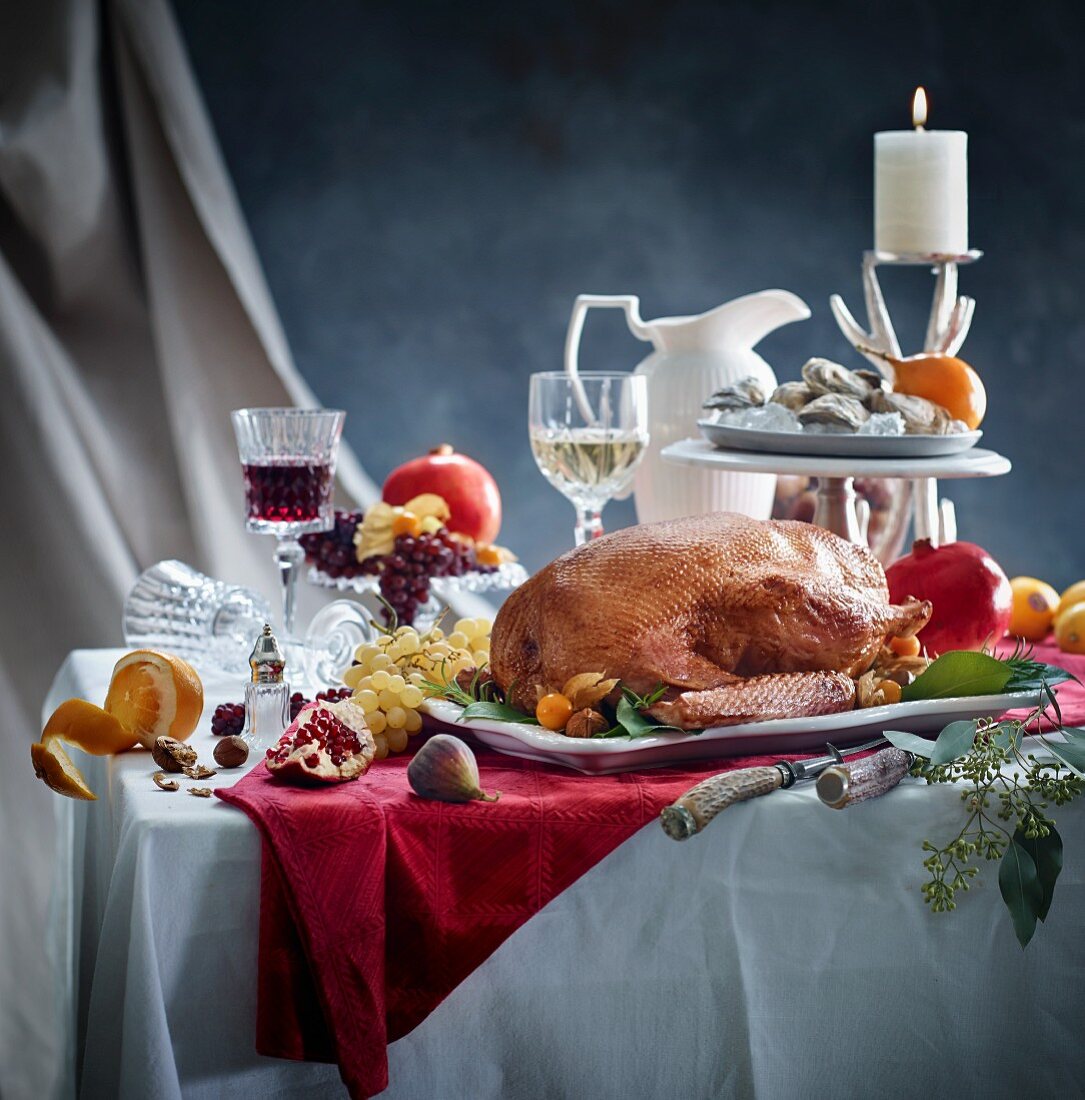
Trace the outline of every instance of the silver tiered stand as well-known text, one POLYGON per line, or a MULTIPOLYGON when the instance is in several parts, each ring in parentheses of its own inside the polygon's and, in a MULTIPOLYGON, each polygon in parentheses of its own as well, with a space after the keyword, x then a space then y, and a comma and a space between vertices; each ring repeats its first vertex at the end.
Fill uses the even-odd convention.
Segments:
MULTIPOLYGON (((993 451, 974 448, 955 455, 924 458, 829 457, 720 449, 703 440, 689 439, 663 449, 663 458, 676 463, 722 470, 801 475, 818 478, 814 522, 853 542, 866 544, 866 516, 857 512, 854 477, 910 479, 913 487, 915 538, 930 538, 935 545, 955 539, 955 525, 950 502, 938 502, 937 480, 999 476, 1012 470, 1009 460, 993 451)), ((862 268, 868 331, 859 326, 839 295, 831 296, 830 307, 845 338, 881 373, 892 381, 892 369, 884 357, 903 358, 877 275, 877 266, 929 266, 936 280, 923 351, 955 356, 966 338, 974 314, 975 300, 957 293, 959 266, 979 259, 983 253, 943 254, 893 253, 871 250, 864 252, 862 268)))

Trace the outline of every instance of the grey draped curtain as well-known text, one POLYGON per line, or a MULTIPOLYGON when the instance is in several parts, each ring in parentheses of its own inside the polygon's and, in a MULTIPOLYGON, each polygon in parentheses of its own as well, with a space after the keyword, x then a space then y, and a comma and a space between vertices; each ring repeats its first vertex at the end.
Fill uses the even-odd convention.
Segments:
MULTIPOLYGON (((42 1097, 65 1088, 56 988, 67 960, 50 959, 43 938, 55 841, 51 792, 31 779, 29 745, 40 733, 40 707, 57 666, 71 648, 120 644, 120 603, 139 569, 164 557, 179 557, 218 577, 273 588, 268 545, 242 531, 239 472, 227 412, 235 406, 317 403, 295 369, 168 6, 163 0, 7 0, 0 8, 0 511, 0 700, 0 828, 0 1097, 42 1097)), ((340 457, 340 490, 363 504, 376 490, 348 448, 340 457)))

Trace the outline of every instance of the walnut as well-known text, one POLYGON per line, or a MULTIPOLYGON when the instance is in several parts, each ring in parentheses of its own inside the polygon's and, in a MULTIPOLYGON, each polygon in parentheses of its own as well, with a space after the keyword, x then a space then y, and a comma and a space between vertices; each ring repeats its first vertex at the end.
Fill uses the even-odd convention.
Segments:
POLYGON ((197 757, 196 749, 168 736, 161 736, 156 739, 152 748, 152 756, 155 762, 164 772, 181 772, 185 767, 195 764, 197 757))
POLYGON ((249 754, 248 744, 243 738, 237 735, 231 735, 220 741, 214 749, 214 759, 222 768, 233 768, 238 767, 245 763, 249 754))
POLYGON ((210 798, 212 794, 212 789, 205 787, 191 787, 187 789, 187 793, 194 796, 204 798, 210 798))
POLYGON ((158 788, 167 791, 176 791, 180 788, 177 781, 173 779, 169 779, 165 772, 156 772, 152 777, 153 781, 158 788))
POLYGON ((564 731, 566 736, 576 738, 589 738, 610 728, 610 723, 601 713, 591 708, 586 707, 576 712, 569 718, 564 731))
POLYGON ((216 770, 195 762, 194 764, 181 768, 184 775, 189 778, 195 780, 200 780, 208 778, 216 774, 216 770))

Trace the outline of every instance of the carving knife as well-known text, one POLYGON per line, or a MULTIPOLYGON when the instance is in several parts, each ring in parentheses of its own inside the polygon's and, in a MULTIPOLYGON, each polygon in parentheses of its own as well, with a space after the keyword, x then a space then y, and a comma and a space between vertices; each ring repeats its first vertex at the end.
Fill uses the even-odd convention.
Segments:
POLYGON ((816 788, 819 799, 832 809, 843 809, 849 805, 888 793, 909 771, 916 758, 912 753, 896 748, 890 748, 850 764, 838 763, 823 770, 817 779, 816 788))
POLYGON ((736 803, 771 793, 776 790, 789 788, 798 782, 815 778, 831 767, 843 765, 844 758, 889 744, 883 736, 869 742, 850 748, 843 753, 828 745, 831 755, 806 760, 782 761, 770 765, 724 772, 703 780, 661 811, 661 826, 673 840, 684 840, 703 830, 719 812, 736 803))

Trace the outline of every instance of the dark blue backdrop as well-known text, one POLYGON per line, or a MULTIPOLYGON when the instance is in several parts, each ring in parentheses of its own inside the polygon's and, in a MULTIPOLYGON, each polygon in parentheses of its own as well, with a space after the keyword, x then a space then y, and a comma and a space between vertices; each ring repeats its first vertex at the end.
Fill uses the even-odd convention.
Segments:
MULTIPOLYGON (((835 328, 826 301, 835 290, 859 306, 859 253, 871 244, 872 133, 906 125, 913 87, 924 82, 931 96, 931 127, 969 130, 973 244, 988 255, 962 274, 962 290, 978 298, 976 321, 963 354, 982 373, 989 391, 988 440, 1016 463, 1009 478, 952 486, 963 536, 986 545, 1012 573, 1039 573, 1060 586, 1085 575, 1080 459, 1085 325, 1082 318, 1085 144, 1082 8, 1069 2, 1020 5, 1005 19, 996 5, 957 3, 654 3, 632 0, 555 5, 299 4, 291 0, 177 1, 179 18, 298 363, 323 401, 349 410, 347 435, 374 476, 444 440, 484 461, 498 477, 507 506, 503 538, 534 568, 568 546, 573 509, 545 484, 533 465, 525 432, 527 374, 558 367, 571 302, 578 291, 640 293, 645 316, 699 311, 748 291, 779 285, 799 293, 814 309, 813 320, 783 329, 760 346, 783 380, 819 353, 860 365, 835 328)), ((931 288, 925 272, 889 271, 884 284, 903 333, 920 340, 931 288)), ((588 327, 584 364, 626 369, 646 353, 608 313, 588 327)), ((632 521, 631 504, 609 506, 608 527, 632 521)))

